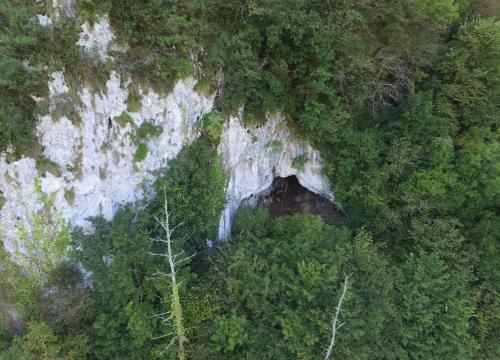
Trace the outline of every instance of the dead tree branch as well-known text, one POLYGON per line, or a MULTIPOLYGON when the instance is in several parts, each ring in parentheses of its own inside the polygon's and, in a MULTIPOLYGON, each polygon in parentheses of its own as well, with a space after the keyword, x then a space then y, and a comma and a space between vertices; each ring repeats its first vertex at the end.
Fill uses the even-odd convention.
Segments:
MULTIPOLYGON (((181 284, 177 282, 177 272, 176 265, 188 260, 192 257, 177 259, 183 253, 173 254, 172 247, 172 234, 182 223, 170 228, 170 217, 171 213, 168 210, 168 204, 165 189, 164 192, 164 203, 165 217, 164 221, 154 216, 155 219, 165 231, 166 239, 150 239, 154 242, 159 242, 166 245, 166 251, 161 253, 150 252, 149 255, 154 256, 158 256, 166 258, 170 271, 168 274, 158 271, 153 275, 152 279, 160 279, 166 277, 170 279, 169 284, 171 292, 170 303, 171 311, 153 315, 156 318, 160 318, 163 324, 167 324, 175 329, 170 333, 164 334, 153 338, 153 340, 167 337, 174 335, 167 348, 163 351, 167 351, 176 341, 178 349, 178 358, 181 360, 186 360, 185 344, 187 341, 183 324, 183 318, 179 290, 181 284)), ((161 300, 162 304, 164 302, 162 298, 161 300)))
POLYGON ((332 317, 332 334, 329 345, 326 352, 324 360, 328 360, 330 358, 333 348, 335 344, 335 337, 337 330, 345 324, 345 322, 338 325, 337 324, 339 317, 341 309, 342 303, 344 299, 347 289, 349 276, 345 275, 342 293, 337 304, 335 313, 332 317))

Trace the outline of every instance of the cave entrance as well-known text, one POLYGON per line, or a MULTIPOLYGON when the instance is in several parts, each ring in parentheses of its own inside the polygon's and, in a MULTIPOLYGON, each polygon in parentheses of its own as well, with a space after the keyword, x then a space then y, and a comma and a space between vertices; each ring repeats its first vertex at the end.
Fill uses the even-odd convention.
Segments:
POLYGON ((276 177, 266 195, 261 198, 261 204, 267 208, 272 217, 276 217, 296 213, 308 213, 319 216, 327 223, 340 223, 345 224, 347 220, 345 213, 332 202, 322 196, 308 190, 300 184, 296 176, 285 177, 287 178, 276 177))

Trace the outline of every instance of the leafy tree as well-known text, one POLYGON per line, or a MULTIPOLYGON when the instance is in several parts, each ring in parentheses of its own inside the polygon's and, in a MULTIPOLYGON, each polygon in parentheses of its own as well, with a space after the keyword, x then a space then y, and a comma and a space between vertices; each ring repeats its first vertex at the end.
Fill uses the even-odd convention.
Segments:
MULTIPOLYGON (((171 161, 164 175, 156 181, 155 186, 157 193, 161 193, 165 188, 167 198, 171 204, 172 214, 172 222, 176 224, 183 223, 182 230, 178 235, 178 246, 185 249, 188 253, 198 252, 206 247, 206 241, 215 239, 219 217, 224 205, 225 174, 215 148, 205 139, 198 139, 182 150, 176 158, 171 161)), ((150 206, 151 214, 158 214, 163 206, 160 199, 156 199, 150 206)), ((158 227, 154 223, 151 228, 158 227)))
POLYGON ((73 235, 77 246, 77 258, 87 270, 91 272, 91 279, 94 283, 93 304, 92 356, 103 359, 113 359, 117 357, 127 357, 133 359, 154 358, 155 346, 159 344, 151 341, 154 335, 159 333, 159 322, 152 317, 161 307, 156 296, 160 295, 155 289, 154 284, 146 278, 154 273, 155 267, 160 265, 157 259, 147 255, 152 247, 148 232, 142 229, 136 212, 130 207, 118 211, 111 223, 99 218, 93 220, 95 231, 93 235, 85 235, 79 230, 73 235))
POLYGON ((218 315, 214 320, 214 333, 211 338, 211 341, 215 343, 215 350, 225 353, 230 353, 234 351, 236 347, 243 346, 248 341, 248 337, 245 331, 246 320, 245 317, 237 315, 236 311, 232 311, 230 316, 222 315, 218 315))
POLYGON ((201 121, 200 126, 203 133, 212 143, 216 145, 219 143, 220 139, 226 119, 223 115, 217 112, 211 112, 211 113, 204 115, 201 121))
POLYGON ((466 21, 459 29, 454 40, 450 43, 449 48, 444 60, 439 64, 438 68, 442 77, 442 84, 439 90, 436 106, 437 111, 459 121, 462 129, 468 129, 474 126, 492 126, 495 122, 495 117, 500 107, 500 102, 499 98, 500 88, 499 74, 500 70, 500 21, 491 18, 466 21))
POLYGON ((215 349, 236 356, 259 358, 306 358, 321 357, 328 344, 331 334, 330 313, 337 304, 344 278, 344 272, 352 273, 353 291, 347 294, 341 320, 346 322, 336 344, 333 356, 339 357, 349 354, 358 358, 375 358, 387 356, 394 350, 386 339, 389 319, 394 316, 391 291, 392 273, 372 242, 369 234, 363 231, 359 232, 352 244, 349 232, 345 229, 336 228, 323 224, 320 220, 308 215, 297 215, 271 220, 264 209, 254 211, 241 212, 236 220, 235 243, 221 246, 213 266, 218 278, 223 279, 227 293, 220 299, 226 299, 227 313, 214 319, 213 340, 215 349), (227 342, 223 348, 220 343, 222 336, 220 326, 229 326, 240 317, 246 318, 245 330, 239 344, 226 337, 227 342), (233 307, 235 303, 239 306, 237 310, 233 307), (238 344, 235 348, 230 343, 238 344))
POLYGON ((401 277, 397 284, 400 301, 398 312, 402 318, 401 337, 401 345, 405 350, 409 358, 442 359, 470 359, 477 348, 477 343, 471 336, 469 330, 469 321, 473 314, 473 304, 471 303, 467 285, 469 280, 463 271, 453 271, 436 254, 426 254, 421 252, 416 255, 411 255, 401 269, 401 277))
POLYGON ((87 339, 83 336, 69 337, 61 342, 60 338, 56 335, 48 325, 42 322, 30 322, 28 325, 28 331, 24 336, 15 338, 11 349, 7 352, 0 355, 0 359, 11 359, 30 360, 34 359, 47 360, 57 359, 66 360, 82 360, 87 358, 88 348, 87 339))

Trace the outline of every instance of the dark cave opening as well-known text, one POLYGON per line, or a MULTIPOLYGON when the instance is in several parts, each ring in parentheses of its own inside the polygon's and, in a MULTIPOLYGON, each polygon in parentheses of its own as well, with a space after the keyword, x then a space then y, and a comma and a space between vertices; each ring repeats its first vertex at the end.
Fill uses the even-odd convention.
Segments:
POLYGON ((275 178, 267 194, 260 199, 259 203, 267 208, 272 217, 276 217, 296 213, 307 213, 321 217, 325 223, 331 224, 334 223, 346 224, 347 220, 346 214, 341 209, 328 199, 309 190, 301 185, 296 176, 292 176, 284 178, 275 178))

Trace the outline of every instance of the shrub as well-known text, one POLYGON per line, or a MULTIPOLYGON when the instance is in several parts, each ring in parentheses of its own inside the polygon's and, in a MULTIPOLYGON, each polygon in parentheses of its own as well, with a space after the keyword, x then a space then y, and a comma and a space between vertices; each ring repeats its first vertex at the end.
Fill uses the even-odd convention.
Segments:
MULTIPOLYGON (((172 212, 172 223, 177 224, 183 222, 183 231, 179 235, 179 243, 184 243, 191 253, 205 249, 207 240, 212 240, 217 236, 218 221, 224 205, 225 174, 215 147, 207 139, 199 138, 191 144, 183 148, 177 157, 171 161, 165 175, 157 180, 154 187, 159 194, 165 189, 172 212)), ((161 197, 152 204, 153 212, 157 214, 161 213, 162 199, 161 197)))
POLYGON ((232 352, 238 346, 244 345, 246 343, 248 336, 245 331, 246 320, 244 316, 239 316, 234 309, 230 316, 222 315, 217 316, 214 320, 214 335, 212 335, 211 339, 215 344, 216 351, 221 351, 224 353, 232 352))
POLYGON ((225 119, 224 115, 216 111, 212 111, 212 112, 203 116, 200 126, 203 133, 213 144, 218 144, 224 127, 225 119))
POLYGON ((120 115, 115 117, 114 119, 118 124, 120 127, 124 127, 128 124, 134 125, 134 122, 131 116, 127 112, 123 111, 120 115))
POLYGON ((70 239, 70 224, 63 218, 61 213, 57 212, 54 208, 57 193, 48 194, 43 192, 39 181, 35 181, 34 187, 43 207, 37 212, 30 213, 30 229, 21 223, 19 228, 18 237, 14 240, 15 250, 15 254, 19 263, 24 269, 32 280, 34 284, 42 283, 50 272, 60 265, 66 254, 70 239))
POLYGON ((137 93, 130 91, 127 100, 127 111, 130 112, 138 112, 140 111, 142 106, 141 98, 137 93))
POLYGON ((292 167, 300 171, 303 171, 305 167, 305 165, 308 161, 309 160, 307 154, 303 154, 296 157, 292 160, 292 167))
POLYGON ((134 161, 138 162, 142 162, 146 157, 148 153, 148 148, 146 144, 142 143, 140 144, 139 144, 134 154, 134 161))
POLYGON ((158 137, 162 134, 163 130, 163 126, 153 125, 152 123, 148 122, 143 122, 137 131, 137 139, 142 140, 146 139, 150 137, 158 137))
POLYGON ((269 148, 271 151, 276 152, 282 152, 284 147, 283 146, 282 142, 279 140, 271 140, 273 141, 269 141, 266 145, 266 148, 269 148))
POLYGON ((53 161, 45 157, 40 157, 36 159, 36 166, 39 172, 42 176, 47 172, 49 172, 56 176, 60 177, 62 174, 61 169, 59 165, 53 161))

